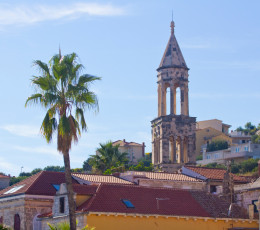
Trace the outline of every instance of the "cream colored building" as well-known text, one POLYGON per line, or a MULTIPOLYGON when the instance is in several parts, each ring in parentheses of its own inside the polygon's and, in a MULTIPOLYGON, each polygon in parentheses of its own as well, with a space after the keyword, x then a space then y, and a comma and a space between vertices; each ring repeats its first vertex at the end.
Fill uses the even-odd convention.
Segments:
POLYGON ((128 155, 130 162, 137 163, 139 159, 143 158, 145 155, 145 144, 144 142, 141 144, 134 142, 126 142, 126 141, 124 138, 123 140, 119 140, 112 143, 114 147, 115 146, 117 145, 119 146, 119 150, 121 153, 126 152, 128 153, 128 155))
POLYGON ((210 120, 198 121, 196 125, 197 130, 198 129, 202 129, 209 128, 209 127, 214 128, 214 129, 219 131, 227 135, 229 134, 229 129, 231 126, 232 125, 225 124, 220 120, 216 119, 212 119, 210 120))
POLYGON ((227 135, 224 133, 214 128, 210 127, 206 127, 206 128, 196 130, 196 156, 202 155, 203 149, 207 147, 207 144, 211 143, 213 141, 222 140, 227 141, 230 146, 232 143, 232 138, 227 135))

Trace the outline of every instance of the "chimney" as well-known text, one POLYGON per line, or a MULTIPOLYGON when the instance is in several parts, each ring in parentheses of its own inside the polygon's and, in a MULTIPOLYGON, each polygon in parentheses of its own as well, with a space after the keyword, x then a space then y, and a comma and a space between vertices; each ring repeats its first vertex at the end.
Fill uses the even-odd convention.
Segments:
POLYGON ((142 146, 142 155, 144 158, 145 154, 145 143, 143 141, 142 146))
POLYGON ((112 174, 112 176, 120 178, 118 177, 120 177, 120 173, 118 172, 116 172, 112 174))
POLYGON ((123 139, 124 144, 125 143, 125 139, 123 139))

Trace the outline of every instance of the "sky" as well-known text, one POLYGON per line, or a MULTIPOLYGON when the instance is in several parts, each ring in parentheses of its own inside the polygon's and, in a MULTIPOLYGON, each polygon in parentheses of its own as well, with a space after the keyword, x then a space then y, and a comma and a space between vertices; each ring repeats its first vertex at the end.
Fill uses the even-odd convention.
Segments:
POLYGON ((157 69, 170 36, 170 22, 173 14, 175 25, 175 34, 189 69, 189 97, 190 115, 197 117, 197 121, 217 118, 232 126, 231 130, 243 125, 249 121, 257 125, 260 121, 260 16, 259 12, 260 2, 256 0, 247 1, 243 0, 200 0, 196 1, 190 0, 128 0, 92 1, 76 0, 47 0, 43 1, 27 0, 0 0, 0 100, 1 104, 0 117, 0 172, 16 176, 22 171, 29 172, 35 168, 43 168, 48 165, 63 165, 63 157, 56 149, 56 139, 49 145, 38 131, 46 111, 38 106, 24 107, 25 101, 34 91, 30 81, 33 75, 39 75, 38 71, 33 65, 34 59, 48 62, 53 55, 58 53, 59 45, 63 54, 77 53, 80 61, 85 67, 84 72, 101 77, 102 80, 92 85, 91 89, 97 94, 99 101, 99 112, 86 111, 85 115, 89 130, 82 135, 77 145, 73 145, 70 154, 72 168, 82 167, 83 162, 94 153, 100 143, 122 139, 146 144, 146 152, 151 152, 151 122, 157 115, 157 69))

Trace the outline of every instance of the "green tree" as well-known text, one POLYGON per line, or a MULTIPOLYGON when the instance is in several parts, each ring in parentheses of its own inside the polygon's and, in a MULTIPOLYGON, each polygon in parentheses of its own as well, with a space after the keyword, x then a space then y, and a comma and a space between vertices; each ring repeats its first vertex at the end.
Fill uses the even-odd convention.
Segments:
POLYGON ((92 167, 89 163, 89 161, 92 159, 90 158, 89 158, 83 162, 83 170, 89 172, 93 171, 92 170, 92 167))
POLYGON ((33 175, 38 173, 42 171, 42 169, 41 168, 37 168, 31 171, 32 176, 33 175))
POLYGON ((92 166, 93 171, 99 173, 104 173, 107 169, 111 169, 112 167, 116 168, 125 166, 126 163, 127 165, 128 159, 127 157, 128 153, 121 153, 119 150, 119 145, 113 146, 112 142, 110 141, 102 145, 100 142, 100 146, 97 150, 98 154, 94 155, 91 155, 89 161, 88 159, 88 163, 92 166))
POLYGON ((72 230, 76 230, 76 225, 75 208, 73 196, 72 179, 71 175, 69 151, 70 151, 72 142, 77 143, 78 139, 82 131, 86 131, 87 127, 84 116, 85 109, 95 109, 98 105, 96 95, 89 90, 89 85, 100 78, 86 74, 80 75, 84 65, 78 63, 77 56, 75 53, 63 56, 62 57, 60 52, 58 55, 54 55, 48 64, 38 60, 33 63, 37 66, 40 72, 40 76, 33 76, 32 83, 35 87, 36 93, 27 98, 25 105, 26 107, 28 103, 39 104, 48 110, 43 120, 41 127, 41 132, 48 143, 52 140, 53 135, 57 130, 57 150, 63 154, 65 169, 65 178, 68 191, 69 214, 70 222, 70 227, 72 230))
POLYGON ((227 149, 228 147, 228 142, 223 140, 216 140, 218 141, 214 141, 208 144, 207 146, 207 150, 208 152, 220 150, 227 149))
POLYGON ((222 164, 218 164, 214 162, 215 163, 210 163, 204 166, 208 168, 213 168, 226 169, 226 166, 222 164))
POLYGON ((19 175, 19 177, 28 177, 32 175, 30 172, 21 172, 19 175))
POLYGON ((65 167, 63 166, 46 166, 44 169, 44 171, 49 171, 60 172, 64 172, 65 171, 65 167))

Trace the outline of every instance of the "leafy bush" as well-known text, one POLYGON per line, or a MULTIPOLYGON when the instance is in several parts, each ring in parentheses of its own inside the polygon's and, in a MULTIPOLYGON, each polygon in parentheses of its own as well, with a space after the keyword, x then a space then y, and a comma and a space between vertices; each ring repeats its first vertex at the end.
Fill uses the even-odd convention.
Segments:
POLYGON ((199 155, 196 157, 196 161, 203 160, 203 155, 199 155))
POLYGON ((226 169, 226 166, 222 164, 218 164, 214 162, 215 163, 211 163, 204 166, 205 167, 209 168, 213 168, 226 169))
MULTIPOLYGON (((55 225, 51 225, 53 224, 48 223, 49 228, 52 230, 70 230, 70 224, 67 222, 62 222, 55 225)), ((95 230, 95 227, 91 227, 87 225, 81 230, 95 230)))
POLYGON ((0 230, 11 230, 11 229, 4 226, 5 225, 0 224, 0 230))
POLYGON ((219 140, 218 141, 214 141, 207 145, 207 152, 210 152, 219 150, 223 150, 228 148, 228 143, 227 141, 219 140))

